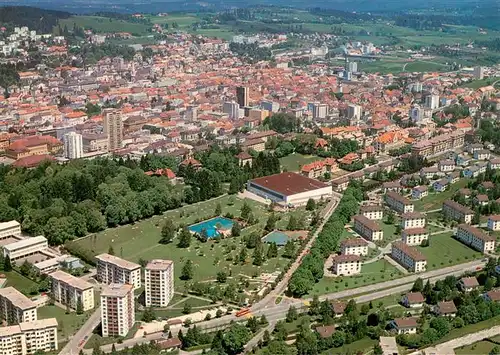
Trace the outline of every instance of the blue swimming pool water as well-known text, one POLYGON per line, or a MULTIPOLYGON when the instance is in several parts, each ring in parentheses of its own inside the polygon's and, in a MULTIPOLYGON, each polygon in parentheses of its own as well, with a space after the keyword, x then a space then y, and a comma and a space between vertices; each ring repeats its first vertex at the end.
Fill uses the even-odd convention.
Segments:
POLYGON ((208 238, 216 237, 220 234, 217 230, 216 225, 219 224, 224 229, 231 229, 234 223, 231 219, 226 218, 222 217, 218 217, 208 220, 192 225, 188 227, 189 230, 195 233, 201 234, 202 230, 205 229, 208 238))

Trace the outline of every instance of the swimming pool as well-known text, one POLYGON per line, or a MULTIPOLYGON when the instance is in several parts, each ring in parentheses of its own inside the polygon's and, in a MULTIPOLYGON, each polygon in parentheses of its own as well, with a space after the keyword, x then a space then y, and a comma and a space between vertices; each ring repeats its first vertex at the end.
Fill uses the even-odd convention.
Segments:
POLYGON ((188 229, 192 232, 196 233, 201 234, 202 230, 205 229, 208 238, 213 238, 218 236, 221 234, 217 230, 217 226, 219 223, 222 229, 231 229, 234 223, 231 219, 226 218, 222 217, 217 217, 189 226, 188 229))

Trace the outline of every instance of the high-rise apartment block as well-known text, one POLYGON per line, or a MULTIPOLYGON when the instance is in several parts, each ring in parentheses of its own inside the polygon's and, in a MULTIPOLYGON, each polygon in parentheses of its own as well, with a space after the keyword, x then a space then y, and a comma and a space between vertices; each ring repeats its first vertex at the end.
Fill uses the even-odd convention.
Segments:
POLYGON ((54 300, 61 303, 76 311, 80 302, 82 311, 87 311, 94 308, 94 292, 93 285, 86 281, 62 271, 56 271, 50 274, 49 274, 52 284, 51 290, 54 300))
POLYGON ((121 284, 131 284, 135 290, 141 287, 141 269, 139 265, 109 254, 102 254, 97 256, 96 255, 97 263, 97 280, 106 284, 116 283, 121 284))
POLYGON ((166 307, 174 295, 174 263, 170 260, 161 260, 157 259, 149 262, 145 269, 145 302, 146 306, 166 307))
POLYGON ((135 310, 133 286, 128 284, 117 284, 113 283, 104 287, 101 293, 101 311, 102 337, 117 336, 126 336, 129 331, 135 323, 135 310))
POLYGON ((10 324, 19 324, 25 322, 33 322, 37 320, 37 311, 35 303, 28 298, 16 289, 12 287, 7 287, 0 290, 0 318, 10 324))
POLYGON ((249 106, 249 88, 247 87, 237 87, 236 90, 237 102, 241 108, 249 106))
POLYGON ((58 351, 57 330, 58 323, 54 317, 49 319, 37 320, 32 322, 0 328, 0 354, 13 355, 30 355, 39 352, 58 351))
POLYGON ((121 112, 115 109, 103 109, 104 121, 104 132, 108 138, 108 150, 113 151, 122 148, 123 134, 123 123, 122 116, 121 112))
POLYGON ((71 159, 77 159, 83 157, 83 144, 82 135, 78 133, 74 132, 70 132, 64 135, 64 153, 66 158, 71 159))

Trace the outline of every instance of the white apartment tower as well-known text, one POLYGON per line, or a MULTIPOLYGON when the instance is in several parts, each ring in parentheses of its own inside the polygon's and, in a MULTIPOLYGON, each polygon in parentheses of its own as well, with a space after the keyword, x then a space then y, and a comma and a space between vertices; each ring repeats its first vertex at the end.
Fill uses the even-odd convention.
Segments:
POLYGON ((122 116, 121 112, 115 109, 103 109, 104 121, 104 132, 108 138, 108 147, 109 151, 113 151, 122 148, 123 134, 123 123, 122 116))
POLYGON ((126 284, 115 284, 113 283, 104 287, 101 293, 101 311, 102 333, 102 337, 117 336, 126 336, 129 331, 135 323, 135 310, 133 286, 126 284))
POLYGON ((348 104, 347 111, 347 118, 351 119, 355 119, 360 120, 361 118, 361 106, 353 104, 348 104))
POLYGON ((26 322, 33 322, 37 320, 37 311, 36 304, 16 289, 12 287, 8 287, 0 289, 0 319, 4 320, 8 324, 20 324, 26 322))
POLYGON ((64 153, 66 158, 71 159, 77 159, 83 157, 83 144, 82 135, 75 132, 70 132, 64 135, 64 153))
POLYGON ((82 311, 87 311, 94 308, 94 292, 93 285, 86 281, 69 274, 63 271, 58 270, 50 274, 52 295, 56 301, 68 306, 72 309, 77 310, 79 301, 81 303, 82 311))
POLYGON ((174 263, 170 260, 165 260, 155 259, 148 263, 145 269, 145 302, 146 306, 162 307, 166 307, 174 295, 174 263))
POLYGON ((29 355, 41 352, 58 351, 57 328, 58 324, 56 318, 50 318, 26 323, 22 323, 18 325, 9 326, 0 328, 0 354, 11 355, 29 355))
POLYGON ((141 270, 139 265, 109 254, 103 254, 96 256, 97 262, 97 280, 106 284, 116 283, 133 285, 133 289, 137 289, 141 287, 141 270))

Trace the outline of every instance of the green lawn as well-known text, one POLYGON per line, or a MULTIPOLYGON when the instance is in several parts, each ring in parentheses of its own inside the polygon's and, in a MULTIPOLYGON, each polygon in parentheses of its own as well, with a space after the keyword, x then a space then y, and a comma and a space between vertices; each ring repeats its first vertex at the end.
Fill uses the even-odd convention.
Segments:
POLYGON ((324 277, 317 283, 315 285, 313 289, 307 296, 311 297, 314 295, 321 295, 334 292, 338 292, 346 289, 355 288, 394 279, 402 276, 401 272, 388 262, 382 259, 372 263, 362 265, 361 274, 355 276, 337 277, 324 277))
POLYGON ((322 158, 317 156, 305 155, 295 153, 282 158, 280 158, 280 163, 283 169, 290 171, 300 171, 301 167, 306 164, 310 163, 314 161, 322 160, 322 158))
POLYGON ((38 317, 39 319, 56 318, 58 322, 58 334, 60 342, 73 335, 77 332, 79 328, 83 325, 90 315, 92 311, 86 313, 81 315, 77 315, 74 311, 68 314, 67 315, 65 310, 59 307, 55 306, 44 306, 37 309, 38 317))
POLYGON ((9 272, 1 272, 7 277, 7 283, 3 287, 7 287, 11 286, 15 288, 19 291, 27 295, 29 295, 32 289, 36 287, 38 291, 38 284, 17 272, 15 271, 11 271, 9 272))
POLYGON ((94 32, 103 33, 128 32, 135 36, 139 36, 149 34, 148 30, 150 26, 140 23, 135 23, 127 21, 97 16, 73 16, 67 19, 63 19, 59 21, 62 28, 66 25, 68 29, 72 29, 75 24, 86 29, 92 29, 94 32))
POLYGON ((150 16, 149 18, 151 21, 153 23, 162 25, 166 23, 169 25, 170 29, 174 21, 179 27, 181 29, 191 26, 192 24, 200 21, 200 19, 194 15, 188 14, 170 14, 167 16, 150 16))
MULTIPOLYGON (((192 260, 194 264, 194 281, 209 280, 215 279, 216 273, 223 270, 235 277, 241 274, 251 276, 266 272, 271 272, 283 269, 289 260, 279 257, 268 260, 260 267, 252 265, 251 260, 252 250, 248 251, 249 256, 245 265, 234 265, 231 259, 237 257, 241 249, 243 236, 255 231, 261 234, 268 216, 267 207, 251 200, 247 201, 259 223, 244 229, 241 237, 231 238, 203 243, 193 238, 190 248, 178 248, 176 239, 173 243, 163 245, 158 243, 163 222, 166 218, 170 218, 177 224, 190 225, 200 218, 204 219, 213 215, 217 204, 221 204, 223 214, 229 212, 238 216, 244 201, 234 196, 225 196, 213 201, 209 201, 194 205, 186 206, 149 219, 132 224, 106 230, 93 237, 83 238, 70 243, 75 243, 78 247, 90 250, 95 255, 106 252, 111 244, 115 250, 116 255, 137 263, 141 259, 147 260, 156 259, 169 259, 175 262, 175 276, 180 276, 183 264, 188 260, 192 260)), ((286 226, 288 222, 288 215, 284 213, 276 213, 282 219, 277 223, 278 227, 286 226)), ((291 212, 297 214, 304 214, 304 209, 291 212)))
POLYGON ((367 354, 372 352, 374 345, 378 343, 378 340, 371 339, 367 337, 349 344, 346 344, 339 348, 333 348, 325 351, 320 354, 324 355, 335 355, 356 354, 367 354))
POLYGON ((439 344, 447 341, 465 336, 469 334, 473 333, 490 328, 496 326, 500 324, 500 316, 497 316, 490 319, 474 324, 467 325, 461 328, 452 329, 449 333, 439 340, 439 344))
MULTIPOLYGON (((84 349, 93 349, 95 345, 97 345, 101 346, 116 343, 118 342, 118 338, 114 337, 103 337, 99 334, 95 333, 93 333, 90 337, 86 344, 84 345, 84 349)), ((130 329, 127 335, 124 339, 128 339, 132 338, 139 328, 141 323, 137 322, 136 322, 134 326, 130 329)))
POLYGON ((482 257, 481 253, 474 250, 458 241, 452 237, 453 233, 451 232, 448 232, 430 236, 430 245, 426 248, 418 246, 415 248, 419 249, 427 258, 427 269, 430 270, 441 268, 457 264, 468 262, 482 257))
POLYGON ((486 340, 474 343, 470 345, 457 348, 454 349, 456 355, 480 355, 489 354, 494 347, 499 345, 486 340))
POLYGON ((449 70, 449 67, 443 64, 434 62, 418 61, 414 62, 411 62, 406 65, 405 70, 408 72, 424 72, 441 71, 445 71, 449 70))
POLYGON ((456 183, 451 185, 449 190, 439 193, 431 193, 427 196, 420 200, 414 202, 414 206, 416 211, 420 211, 422 212, 429 211, 441 208, 444 201, 453 197, 453 196, 458 190, 467 186, 469 179, 462 178, 456 183))

